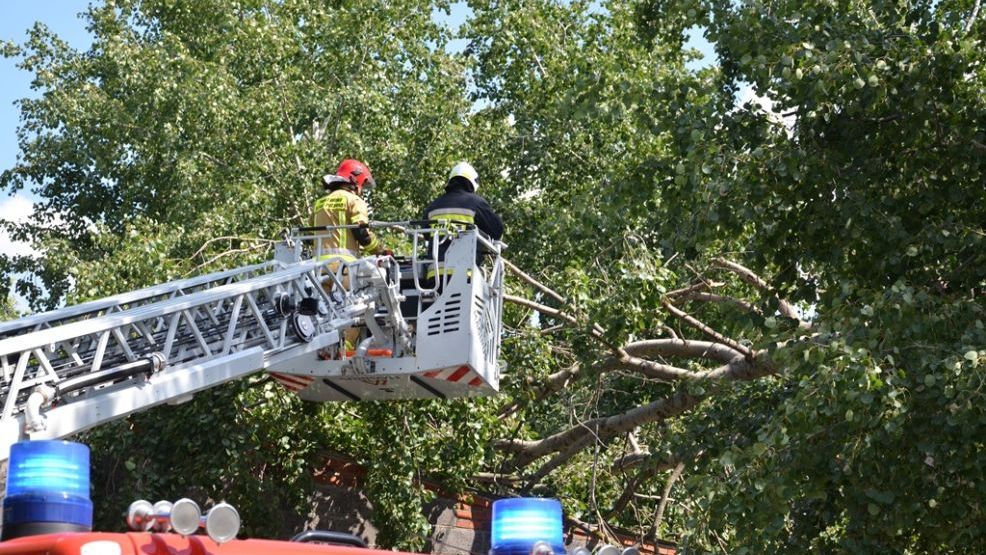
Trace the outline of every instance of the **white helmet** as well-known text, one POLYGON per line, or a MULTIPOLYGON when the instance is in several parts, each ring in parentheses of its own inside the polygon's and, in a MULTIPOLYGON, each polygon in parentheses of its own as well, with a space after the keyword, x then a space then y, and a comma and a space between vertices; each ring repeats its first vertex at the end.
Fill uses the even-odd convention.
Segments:
POLYGON ((478 191, 478 182, 479 176, 475 169, 468 162, 462 161, 454 165, 449 174, 448 180, 450 181, 457 177, 465 178, 472 186, 474 192, 478 191))

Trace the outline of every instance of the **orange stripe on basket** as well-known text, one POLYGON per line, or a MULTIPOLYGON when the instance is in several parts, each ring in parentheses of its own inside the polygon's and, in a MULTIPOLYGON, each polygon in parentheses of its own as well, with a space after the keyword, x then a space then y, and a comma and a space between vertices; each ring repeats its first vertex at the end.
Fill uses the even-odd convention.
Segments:
POLYGON ((468 385, 474 387, 481 385, 483 382, 482 378, 481 378, 477 376, 468 382, 468 385))
MULTIPOLYGON (((371 348, 367 350, 367 357, 392 357, 393 353, 391 349, 383 348, 371 348)), ((346 350, 346 358, 351 358, 356 355, 356 351, 352 350, 346 350)))
POLYGON ((304 388, 290 382, 279 380, 275 380, 283 387, 288 390, 292 392, 297 393, 304 388))
POLYGON ((447 378, 448 381, 457 382, 463 377, 471 371, 468 366, 462 365, 464 366, 459 367, 456 371, 447 378))
POLYGON ((282 383, 288 383, 304 388, 311 384, 315 380, 312 378, 274 373, 272 371, 271 375, 277 380, 282 383))
POLYGON ((430 372, 426 372, 423 374, 425 377, 432 378, 436 378, 442 372, 440 371, 428 371, 430 372))

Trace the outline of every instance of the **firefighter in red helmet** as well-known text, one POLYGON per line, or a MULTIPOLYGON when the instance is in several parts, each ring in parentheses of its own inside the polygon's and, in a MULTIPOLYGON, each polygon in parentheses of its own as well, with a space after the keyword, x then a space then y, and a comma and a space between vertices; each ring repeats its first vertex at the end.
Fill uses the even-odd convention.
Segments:
POLYGON ((354 159, 346 159, 339 166, 334 174, 325 175, 322 180, 324 187, 330 192, 315 202, 314 227, 354 225, 362 226, 351 229, 337 229, 322 240, 321 248, 322 258, 337 258, 344 262, 352 262, 362 254, 377 254, 383 252, 381 244, 368 228, 369 218, 368 206, 362 197, 363 191, 370 191, 375 185, 370 169, 363 163, 354 159))
MULTIPOLYGON (((314 227, 359 225, 355 228, 343 228, 332 230, 321 240, 320 259, 332 260, 326 267, 329 272, 337 272, 341 264, 352 262, 362 255, 387 253, 381 243, 370 230, 368 205, 362 197, 364 191, 368 191, 374 187, 375 183, 369 168, 363 163, 354 159, 346 159, 338 167, 335 173, 323 176, 322 184, 329 193, 315 201, 313 223, 314 227)), ((359 337, 359 330, 354 328, 344 332, 346 350, 354 349, 359 337)), ((342 287, 349 288, 349 275, 342 273, 342 287)), ((324 287, 330 292, 333 285, 330 280, 324 287)))

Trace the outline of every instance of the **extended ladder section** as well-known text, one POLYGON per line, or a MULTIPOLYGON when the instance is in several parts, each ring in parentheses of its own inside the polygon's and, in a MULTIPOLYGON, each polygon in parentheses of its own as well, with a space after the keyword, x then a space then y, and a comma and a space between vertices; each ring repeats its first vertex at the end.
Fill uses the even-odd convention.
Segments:
POLYGON ((322 238, 339 230, 327 228, 294 237, 277 246, 274 261, 169 283, 0 324, 0 459, 5 459, 10 445, 18 440, 60 438, 159 404, 185 402, 197 392, 263 370, 304 399, 318 401, 461 397, 496 393, 499 381, 498 357, 503 293, 503 269, 499 243, 488 241, 473 228, 436 230, 406 222, 375 226, 398 231, 411 249, 408 257, 376 256, 346 262, 322 253, 322 238))

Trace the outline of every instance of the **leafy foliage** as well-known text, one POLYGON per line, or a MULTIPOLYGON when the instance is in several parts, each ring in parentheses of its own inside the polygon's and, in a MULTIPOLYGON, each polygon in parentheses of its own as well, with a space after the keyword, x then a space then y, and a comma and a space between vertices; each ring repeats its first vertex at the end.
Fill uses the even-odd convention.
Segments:
POLYGON ((381 219, 416 216, 454 158, 475 160, 486 194, 506 218, 511 259, 544 284, 518 279, 509 284, 517 303, 506 310, 503 396, 477 401, 307 406, 258 378, 95 430, 88 438, 100 456, 101 522, 135 492, 164 498, 186 493, 238 503, 253 534, 281 532, 276 510, 303 507, 310 469, 325 448, 347 452, 369 467, 367 487, 387 546, 420 549, 427 529, 421 513, 428 479, 462 490, 477 472, 497 473, 500 493, 530 492, 561 497, 569 514, 605 537, 612 526, 672 538, 693 552, 980 552, 986 547, 983 398, 986 292, 983 188, 986 154, 986 23, 978 2, 730 2, 719 0, 660 0, 636 2, 474 2, 462 34, 470 43, 461 55, 445 52, 451 33, 432 19, 444 2, 174 2, 128 0, 92 7, 87 15, 96 41, 88 53, 75 52, 39 25, 24 46, 6 50, 36 77, 42 97, 22 102, 21 158, 0 177, 4 190, 34 189, 46 219, 8 228, 44 253, 36 260, 2 258, 5 272, 33 270, 47 288, 32 291, 34 307, 88 299, 208 269, 262 259, 278 229, 306 221, 317 177, 344 155, 364 158, 382 185, 371 200, 381 219), (684 32, 698 28, 716 48, 716 65, 693 70, 684 32), (222 441, 198 432, 223 427, 222 441))
POLYGON ((10 320, 16 318, 18 315, 14 305, 13 299, 9 296, 0 301, 0 321, 10 320))

